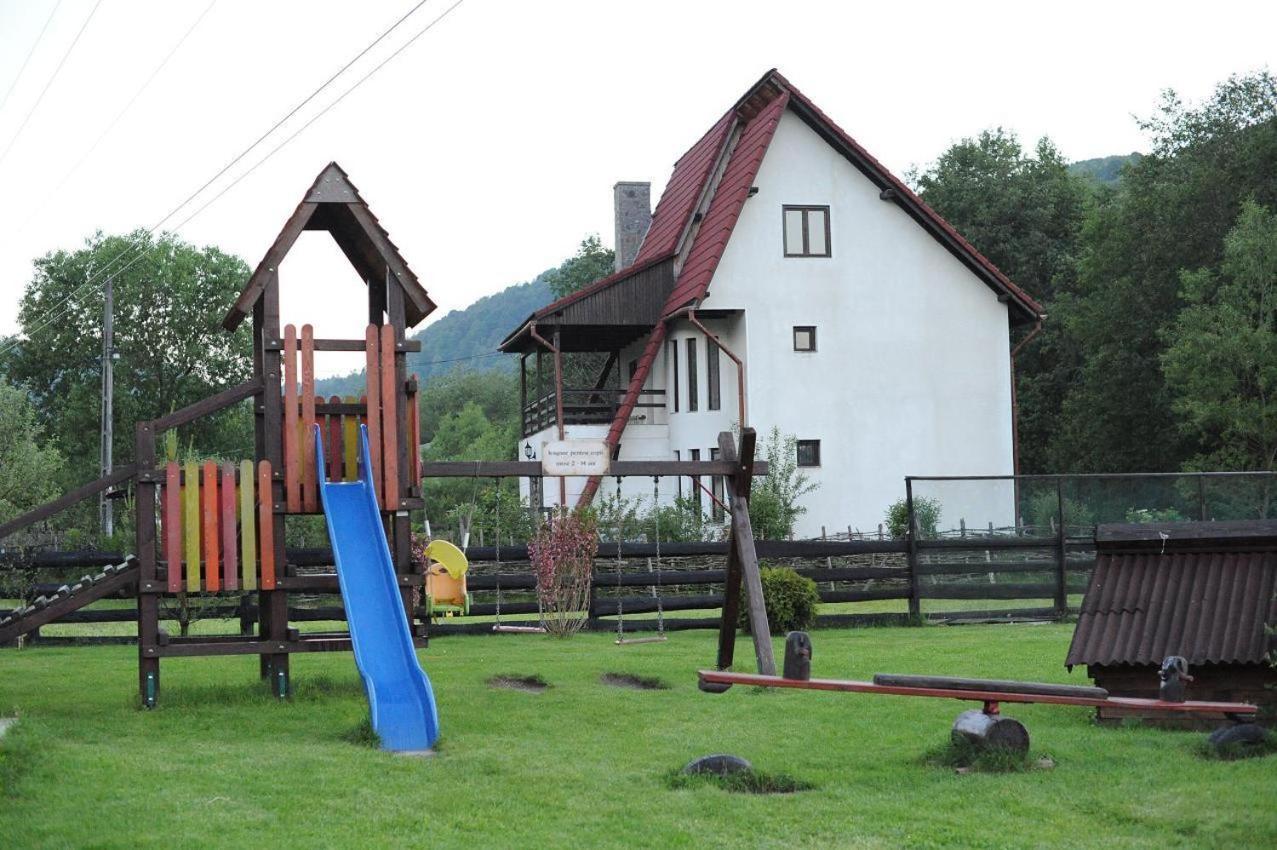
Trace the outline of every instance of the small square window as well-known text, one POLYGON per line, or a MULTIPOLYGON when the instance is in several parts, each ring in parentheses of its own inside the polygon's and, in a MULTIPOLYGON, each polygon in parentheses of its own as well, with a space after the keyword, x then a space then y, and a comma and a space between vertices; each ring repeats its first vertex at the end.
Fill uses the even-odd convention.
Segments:
POLYGON ((797 465, 800 467, 816 467, 820 466, 820 440, 797 440, 797 465))
POLYGON ((784 257, 830 257, 830 210, 828 206, 809 206, 787 205, 783 207, 783 227, 784 257))
POLYGON ((793 329, 793 346, 795 351, 802 352, 812 352, 816 351, 816 326, 795 326, 793 329))

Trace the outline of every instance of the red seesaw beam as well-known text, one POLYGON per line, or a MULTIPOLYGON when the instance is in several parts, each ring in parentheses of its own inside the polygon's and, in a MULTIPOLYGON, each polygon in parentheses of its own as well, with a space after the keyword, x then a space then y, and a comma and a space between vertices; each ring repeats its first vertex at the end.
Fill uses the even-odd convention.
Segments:
POLYGON ((704 670, 697 674, 703 683, 817 690, 967 700, 986 704, 1007 703, 1037 703, 1095 707, 1110 707, 1169 713, 1188 713, 1251 716, 1258 712, 1257 706, 1243 703, 1194 701, 1176 702, 1149 699, 1116 697, 1098 698, 1075 696, 1054 695, 878 685, 870 682, 829 679, 796 680, 775 676, 704 670))

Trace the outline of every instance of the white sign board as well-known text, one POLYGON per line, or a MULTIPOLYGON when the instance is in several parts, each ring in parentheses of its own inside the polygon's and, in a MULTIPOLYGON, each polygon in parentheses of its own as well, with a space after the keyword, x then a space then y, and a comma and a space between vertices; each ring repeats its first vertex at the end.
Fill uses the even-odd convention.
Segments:
POLYGON ((610 450, 603 440, 576 439, 549 442, 543 445, 542 454, 542 471, 545 476, 583 476, 606 475, 609 469, 610 450))

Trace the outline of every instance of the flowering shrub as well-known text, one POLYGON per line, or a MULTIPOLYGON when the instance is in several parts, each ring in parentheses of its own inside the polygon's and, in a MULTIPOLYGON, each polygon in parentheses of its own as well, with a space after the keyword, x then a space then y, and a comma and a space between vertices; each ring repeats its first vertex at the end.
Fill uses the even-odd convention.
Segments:
POLYGON ((537 590, 543 625, 550 634, 568 636, 579 630, 587 621, 593 559, 598 547, 597 523, 589 513, 559 511, 542 524, 528 546, 529 558, 537 578, 537 590))

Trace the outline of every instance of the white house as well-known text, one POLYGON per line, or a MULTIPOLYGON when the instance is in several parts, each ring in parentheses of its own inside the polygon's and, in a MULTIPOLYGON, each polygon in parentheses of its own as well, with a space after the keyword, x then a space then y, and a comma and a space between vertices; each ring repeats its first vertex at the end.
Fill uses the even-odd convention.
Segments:
MULTIPOLYGON (((798 533, 876 528, 889 504, 904 495, 904 475, 998 475, 1015 471, 1011 329, 1041 321, 1042 309, 780 74, 767 73, 680 158, 654 212, 648 217, 647 184, 616 184, 618 272, 534 313, 502 343, 502 351, 521 353, 525 418, 521 452, 539 456, 540 445, 557 438, 558 401, 567 437, 605 438, 620 459, 711 459, 719 434, 744 421, 763 436, 774 426, 797 439, 798 462, 819 488, 808 496, 798 533), (557 348, 568 359, 587 351, 604 366, 589 386, 553 386, 552 352, 557 348)), ((581 479, 566 484, 569 503, 590 498, 599 483, 581 479)), ((538 494, 525 482, 524 494, 549 506, 559 499, 557 487, 538 494)), ((662 495, 701 493, 686 482, 668 482, 662 495)), ((651 481, 627 483, 627 495, 651 496, 651 481)), ((1003 508, 991 505, 984 513, 992 520, 1003 508)))

